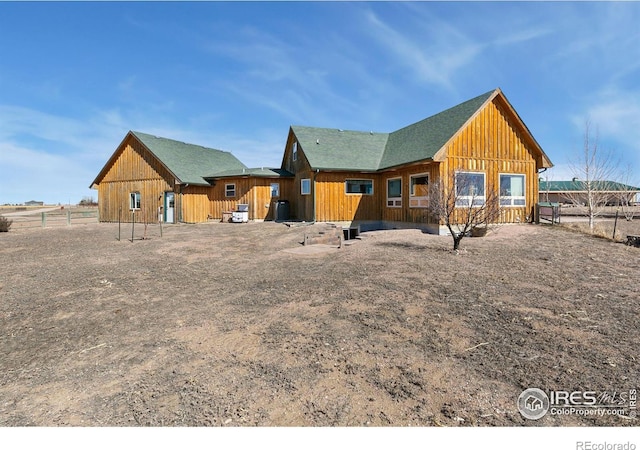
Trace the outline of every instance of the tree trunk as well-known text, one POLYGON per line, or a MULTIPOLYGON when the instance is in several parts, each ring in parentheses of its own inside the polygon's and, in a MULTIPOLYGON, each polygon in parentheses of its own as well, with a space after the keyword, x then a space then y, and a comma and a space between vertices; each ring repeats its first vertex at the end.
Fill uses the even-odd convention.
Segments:
POLYGON ((453 236, 454 245, 453 246, 453 251, 458 250, 460 243, 464 235, 463 233, 458 233, 457 235, 455 234, 451 235, 453 236))

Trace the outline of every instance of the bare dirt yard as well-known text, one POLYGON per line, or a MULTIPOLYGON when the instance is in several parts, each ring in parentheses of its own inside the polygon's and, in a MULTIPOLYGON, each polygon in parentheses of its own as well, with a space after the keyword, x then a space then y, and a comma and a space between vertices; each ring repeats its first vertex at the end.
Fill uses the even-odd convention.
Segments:
MULTIPOLYGON (((463 239, 460 253, 451 252, 451 237, 424 234, 416 230, 369 231, 341 248, 316 247, 316 252, 301 251, 304 234, 314 227, 290 227, 274 223, 179 225, 148 228, 146 241, 140 239, 144 228, 138 225, 134 242, 129 241, 131 225, 123 225, 121 241, 117 241, 118 224, 93 224, 41 229, 17 229, 0 235, 0 426, 558 426, 637 426, 637 420, 612 416, 548 415, 537 421, 522 418, 515 401, 524 389, 625 392, 640 386, 640 316, 640 250, 559 227, 528 225, 504 226, 484 237, 463 239)), ((640 228, 640 220, 624 226, 640 228)))

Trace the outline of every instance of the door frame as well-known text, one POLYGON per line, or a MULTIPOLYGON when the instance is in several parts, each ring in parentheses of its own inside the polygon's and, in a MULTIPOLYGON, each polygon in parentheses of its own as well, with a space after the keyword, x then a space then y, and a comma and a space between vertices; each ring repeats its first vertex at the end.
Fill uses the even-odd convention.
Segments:
POLYGON ((171 191, 165 191, 163 201, 163 219, 165 223, 175 223, 176 218, 175 209, 175 192, 171 191), (172 219, 170 222, 168 221, 169 203, 169 199, 171 196, 173 200, 172 213, 172 219))

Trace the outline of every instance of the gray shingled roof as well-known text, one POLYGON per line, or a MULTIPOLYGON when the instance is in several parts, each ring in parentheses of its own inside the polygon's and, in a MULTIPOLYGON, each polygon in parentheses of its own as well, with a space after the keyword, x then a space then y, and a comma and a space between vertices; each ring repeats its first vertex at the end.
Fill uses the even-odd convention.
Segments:
POLYGON ((391 133, 378 133, 298 126, 291 127, 304 153, 313 169, 375 171, 414 162, 430 159, 440 150, 481 106, 494 94, 495 89, 421 121, 391 133))
POLYGON ((135 131, 130 132, 143 143, 182 183, 209 185, 203 177, 208 173, 229 170, 241 170, 247 167, 229 152, 214 149, 155 136, 135 131))
POLYGON ((380 162, 379 168, 383 169, 432 158, 462 127, 496 91, 490 91, 416 123, 391 133, 383 156, 380 162))
POLYGON ((205 179, 226 178, 248 176, 270 178, 281 178, 294 177, 295 175, 283 169, 277 168, 263 168, 255 168, 233 169, 221 171, 218 171, 209 175, 204 176, 205 179))
POLYGON ((376 171, 385 148, 388 137, 388 133, 376 133, 312 127, 300 126, 291 126, 292 130, 310 165, 314 169, 354 170, 361 171, 376 171))

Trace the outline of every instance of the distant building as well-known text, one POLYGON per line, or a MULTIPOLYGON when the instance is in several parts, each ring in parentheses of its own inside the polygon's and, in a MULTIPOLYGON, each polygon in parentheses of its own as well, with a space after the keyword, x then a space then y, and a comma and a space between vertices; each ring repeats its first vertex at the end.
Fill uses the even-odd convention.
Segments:
MULTIPOLYGON (((542 202, 549 202, 570 204, 579 203, 586 203, 586 195, 587 189, 586 182, 575 178, 567 181, 546 181, 540 178, 539 185, 539 200, 542 202)), ((629 199, 628 203, 636 203, 640 194, 640 188, 612 181, 592 181, 593 190, 609 195, 607 205, 620 205, 625 197, 629 199)))
POLYGON ((42 201, 36 201, 32 200, 24 203, 25 206, 44 206, 44 202, 42 201))

